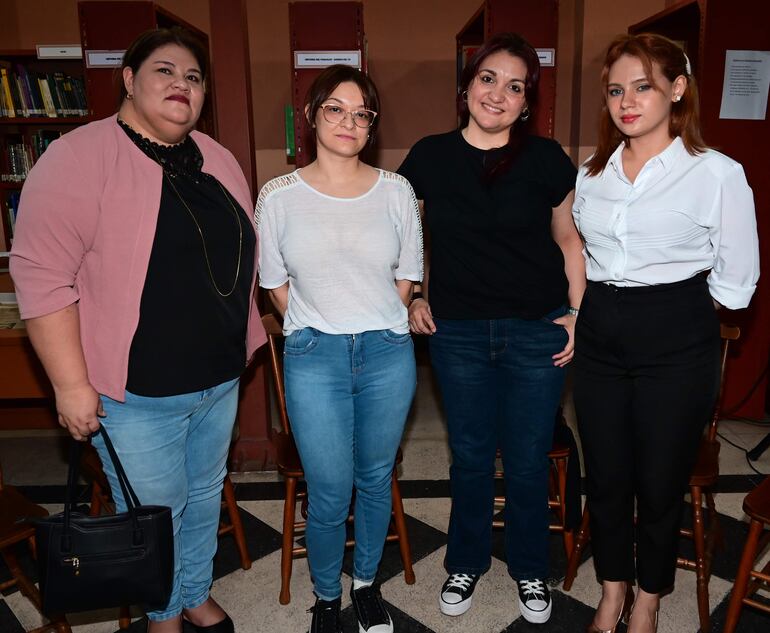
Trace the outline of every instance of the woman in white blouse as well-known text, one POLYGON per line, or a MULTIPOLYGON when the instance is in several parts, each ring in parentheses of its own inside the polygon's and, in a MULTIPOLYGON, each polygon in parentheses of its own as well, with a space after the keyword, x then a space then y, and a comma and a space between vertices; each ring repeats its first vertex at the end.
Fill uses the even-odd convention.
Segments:
POLYGON ((336 633, 340 632, 341 573, 351 495, 355 485, 355 545, 351 598, 362 633, 392 633, 393 624, 373 583, 379 565, 391 513, 391 471, 416 385, 415 357, 408 327, 407 309, 414 281, 422 281, 422 238, 418 206, 412 188, 402 176, 366 165, 358 157, 376 131, 378 98, 372 81, 353 67, 335 65, 322 72, 308 90, 305 112, 315 138, 315 160, 308 166, 265 184, 257 200, 256 219, 260 241, 260 281, 284 319, 284 367, 287 409, 309 490, 305 538, 316 599, 309 633, 336 633))
POLYGON ((683 493, 703 429, 717 397, 719 378, 719 322, 716 311, 721 305, 731 309, 746 308, 755 289, 759 268, 753 197, 740 164, 705 146, 700 134, 696 86, 687 57, 675 43, 659 35, 621 35, 609 46, 602 74, 605 97, 596 152, 579 170, 573 216, 585 242, 588 284, 577 323, 574 395, 585 459, 595 568, 603 586, 602 598, 588 632, 614 631, 619 620, 630 611, 629 632, 656 631, 660 594, 673 585, 683 493), (635 601, 630 590, 636 578, 639 586, 635 601))

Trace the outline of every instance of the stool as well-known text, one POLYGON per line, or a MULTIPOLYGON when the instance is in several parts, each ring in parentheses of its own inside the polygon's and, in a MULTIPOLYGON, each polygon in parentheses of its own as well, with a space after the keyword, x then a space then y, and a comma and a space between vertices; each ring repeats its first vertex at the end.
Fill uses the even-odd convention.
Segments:
POLYGON ((770 562, 760 570, 753 569, 754 562, 770 543, 770 531, 764 531, 765 524, 770 526, 770 477, 767 477, 761 484, 746 496, 743 505, 743 509, 750 519, 749 531, 734 584, 726 618, 724 633, 733 633, 736 629, 742 608, 745 604, 770 614, 770 606, 752 598, 758 589, 770 590, 770 562))

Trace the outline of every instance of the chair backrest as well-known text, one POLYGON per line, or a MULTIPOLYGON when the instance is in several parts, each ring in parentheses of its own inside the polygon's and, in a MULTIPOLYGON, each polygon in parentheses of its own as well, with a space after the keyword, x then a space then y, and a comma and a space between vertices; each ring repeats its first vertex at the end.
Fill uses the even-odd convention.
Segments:
POLYGON ((721 324, 720 332, 722 343, 721 347, 720 380, 719 391, 716 403, 708 430, 708 440, 712 442, 716 440, 718 423, 722 413, 725 377, 726 377, 726 363, 731 342, 736 341, 740 338, 740 329, 738 326, 721 324))
POLYGON ((270 354, 273 383, 277 399, 277 403, 283 431, 288 434, 290 433, 289 421, 286 406, 283 373, 282 350, 283 331, 281 326, 274 314, 265 314, 262 318, 262 323, 267 335, 270 354))

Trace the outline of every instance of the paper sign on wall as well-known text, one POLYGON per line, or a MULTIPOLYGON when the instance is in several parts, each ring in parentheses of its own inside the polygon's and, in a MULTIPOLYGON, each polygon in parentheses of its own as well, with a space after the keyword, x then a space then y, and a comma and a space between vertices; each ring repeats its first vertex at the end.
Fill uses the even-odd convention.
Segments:
POLYGON ((350 66, 361 69, 361 55, 359 50, 351 51, 295 51, 294 58, 294 68, 325 68, 332 65, 341 64, 350 66))
POLYGON ((766 115, 768 96, 768 89, 770 85, 770 51, 727 50, 720 115, 720 119, 764 120, 766 115))
POLYGON ((537 48, 536 50, 541 67, 551 67, 555 66, 555 48, 537 48))

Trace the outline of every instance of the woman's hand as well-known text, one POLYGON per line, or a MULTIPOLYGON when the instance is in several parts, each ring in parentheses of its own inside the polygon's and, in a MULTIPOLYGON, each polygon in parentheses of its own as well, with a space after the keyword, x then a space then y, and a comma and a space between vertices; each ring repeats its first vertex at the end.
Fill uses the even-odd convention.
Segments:
POLYGON ((417 298, 412 301, 408 309, 408 314, 410 330, 414 333, 432 335, 436 330, 429 304, 424 298, 417 298))
POLYGON ((574 339, 575 325, 577 317, 575 315, 565 314, 566 315, 553 320, 553 323, 564 327, 568 334, 568 342, 564 349, 559 353, 552 356, 555 366, 562 367, 566 366, 573 358, 574 354, 574 339))
POLYGON ((80 385, 71 387, 56 391, 56 405, 59 424, 66 429, 75 440, 84 441, 93 433, 97 432, 100 427, 99 417, 105 416, 99 394, 88 382, 80 385))

